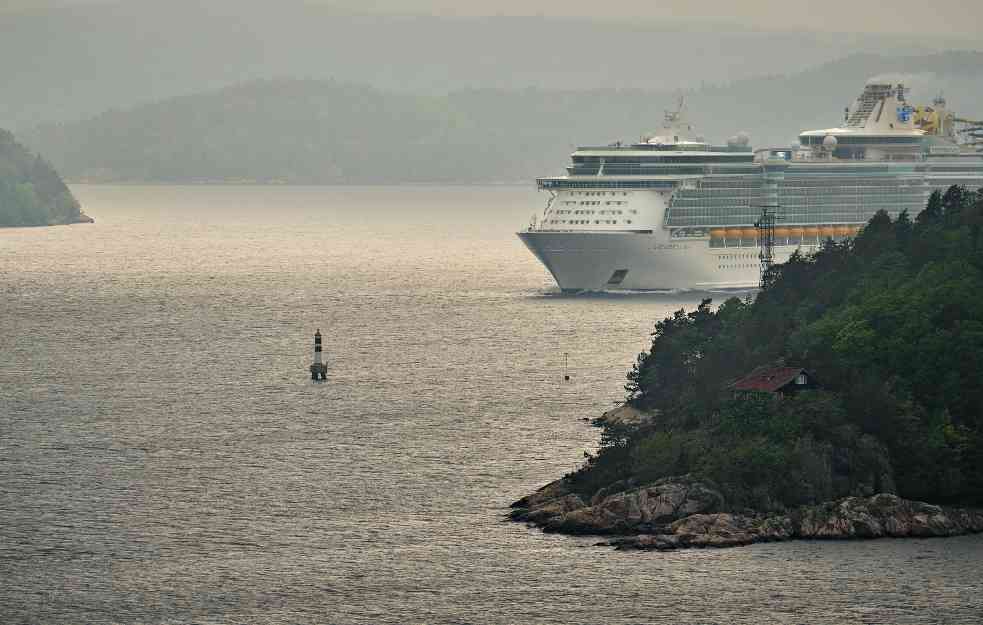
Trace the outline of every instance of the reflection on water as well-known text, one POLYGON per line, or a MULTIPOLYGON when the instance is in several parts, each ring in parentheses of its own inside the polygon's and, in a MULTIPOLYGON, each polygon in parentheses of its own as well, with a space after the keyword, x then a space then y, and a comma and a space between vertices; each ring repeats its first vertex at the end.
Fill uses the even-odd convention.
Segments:
POLYGON ((590 547, 595 540, 548 535, 502 520, 510 501, 575 467, 598 434, 583 421, 612 406, 623 394, 624 373, 647 342, 655 320, 676 309, 695 306, 706 293, 560 295, 547 274, 512 233, 543 200, 526 188, 77 187, 76 191, 96 225, 0 231, 0 559, 2 622, 73 623, 622 623, 655 622, 688 623, 972 623, 983 614, 979 579, 983 539, 770 544, 722 551, 640 554, 590 547), (323 332, 330 381, 314 386, 307 372, 315 327, 323 332), (569 354, 570 383, 563 383, 563 353, 569 354))

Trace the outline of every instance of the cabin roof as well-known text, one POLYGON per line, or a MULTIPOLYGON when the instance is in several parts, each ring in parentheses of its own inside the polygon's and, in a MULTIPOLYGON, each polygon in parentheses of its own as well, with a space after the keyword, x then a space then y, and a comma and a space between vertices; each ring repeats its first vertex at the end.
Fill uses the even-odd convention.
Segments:
POLYGON ((759 367, 746 376, 735 381, 731 386, 736 391, 752 391, 775 392, 793 381, 801 373, 809 374, 801 367, 759 367))

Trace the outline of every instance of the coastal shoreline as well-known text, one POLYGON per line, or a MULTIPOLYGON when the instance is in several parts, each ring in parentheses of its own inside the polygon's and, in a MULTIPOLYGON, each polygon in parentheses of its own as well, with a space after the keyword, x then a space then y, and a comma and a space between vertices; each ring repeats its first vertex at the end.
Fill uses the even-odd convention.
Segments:
POLYGON ((42 224, 10 225, 6 225, 0 224, 0 229, 36 228, 40 228, 77 225, 82 224, 90 224, 95 223, 95 219, 83 212, 81 212, 78 218, 71 221, 42 224))
POLYGON ((712 484, 689 475, 666 478, 641 486, 626 484, 628 488, 614 492, 599 491, 587 501, 573 491, 569 477, 561 478, 514 502, 507 518, 550 532, 570 535, 613 536, 610 540, 598 542, 595 546, 610 546, 620 550, 668 551, 689 548, 721 548, 800 539, 833 540, 948 537, 983 532, 983 510, 946 507, 904 499, 888 492, 862 497, 851 497, 783 511, 730 510, 719 490, 712 484))
POLYGON ((310 182, 288 181, 236 180, 191 180, 177 181, 141 180, 83 179, 65 178, 66 184, 74 186, 139 187, 272 187, 276 188, 289 187, 352 187, 356 188, 395 187, 420 188, 443 187, 467 188, 496 187, 509 188, 530 186, 529 181, 490 181, 466 182, 444 181, 412 182, 310 182))

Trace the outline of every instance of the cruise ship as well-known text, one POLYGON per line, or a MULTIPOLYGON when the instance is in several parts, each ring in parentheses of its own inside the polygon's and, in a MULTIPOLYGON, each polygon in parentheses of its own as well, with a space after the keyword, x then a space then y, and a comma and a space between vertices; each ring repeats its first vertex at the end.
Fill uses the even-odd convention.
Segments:
POLYGON ((940 96, 929 106, 911 106, 904 85, 871 80, 845 114, 841 127, 801 132, 798 146, 753 150, 746 136, 735 136, 723 145, 713 145, 697 134, 682 110, 667 111, 661 129, 637 143, 578 148, 565 176, 538 178, 538 188, 550 195, 545 208, 518 236, 552 275, 563 292, 616 290, 741 289, 757 286, 761 268, 758 221, 764 207, 775 215, 773 262, 785 262, 796 249, 812 252, 828 238, 839 240, 853 236, 881 208, 894 217, 905 210, 914 218, 924 207, 931 192, 957 183, 972 189, 983 187, 983 152, 958 140, 960 124, 981 124, 956 117, 940 96))

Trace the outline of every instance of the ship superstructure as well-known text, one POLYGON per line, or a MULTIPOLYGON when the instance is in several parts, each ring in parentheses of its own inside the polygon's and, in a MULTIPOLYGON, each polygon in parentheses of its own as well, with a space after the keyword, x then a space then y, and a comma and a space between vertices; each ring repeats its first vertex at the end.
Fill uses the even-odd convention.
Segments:
POLYGON ((797 146, 753 151, 746 136, 737 135, 722 145, 712 145, 694 131, 682 108, 666 112, 662 128, 636 143, 581 147, 573 153, 567 175, 537 179, 538 186, 550 196, 543 214, 519 235, 564 291, 744 288, 758 284, 760 246, 755 223, 766 200, 777 202, 777 224, 774 229, 775 261, 782 262, 795 250, 812 251, 827 238, 840 239, 853 236, 881 208, 894 216, 905 210, 913 216, 922 210, 930 192, 958 183, 974 189, 983 186, 983 154, 956 141, 958 121, 940 97, 928 108, 908 105, 904 85, 871 81, 845 114, 841 127, 802 132, 797 146))

